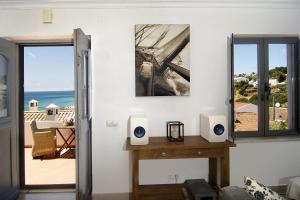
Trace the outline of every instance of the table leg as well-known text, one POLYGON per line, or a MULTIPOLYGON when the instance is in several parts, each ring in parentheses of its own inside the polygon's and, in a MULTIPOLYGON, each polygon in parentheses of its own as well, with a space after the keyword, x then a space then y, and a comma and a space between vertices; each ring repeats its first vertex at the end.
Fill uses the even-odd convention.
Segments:
POLYGON ((75 129, 69 129, 71 130, 71 134, 69 135, 67 139, 65 139, 65 138, 59 129, 60 128, 56 128, 56 130, 59 134, 61 138, 62 138, 64 142, 63 144, 58 151, 59 152, 60 152, 64 149, 71 149, 71 146, 70 146, 74 140, 76 136, 75 135, 75 129), (74 136, 73 138, 71 137, 74 136), (69 141, 70 139, 70 143, 69 141))
MULTIPOLYGON (((74 136, 70 142, 69 144, 71 145, 72 143, 75 139, 75 134, 74 136)), ((71 148, 72 147, 70 147, 70 148, 71 148)))
POLYGON ((214 187, 215 186, 217 186, 217 158, 213 157, 209 158, 209 184, 214 187))
POLYGON ((67 141, 64 137, 61 132, 57 127, 56 130, 59 134, 62 139, 63 139, 64 143, 58 151, 59 152, 61 152, 64 148, 64 147, 67 143, 67 141))
POLYGON ((224 148, 224 157, 221 158, 221 187, 229 186, 230 182, 229 179, 230 181, 230 176, 229 155, 229 148, 224 148))
POLYGON ((75 138, 71 139, 71 137, 73 136, 72 132, 66 140, 66 150, 67 148, 70 149, 72 148, 70 146, 74 139, 75 138), (72 140, 69 142, 68 142, 70 139, 72 140))
POLYGON ((71 148, 72 142, 74 141, 76 137, 75 133, 75 129, 70 129, 71 131, 71 133, 68 139, 66 140, 69 141, 69 140, 73 135, 73 137, 69 143, 68 144, 70 145, 68 146, 70 150, 71 148))
POLYGON ((139 152, 137 151, 132 151, 132 186, 133 200, 138 200, 139 198, 138 192, 139 186, 139 152))

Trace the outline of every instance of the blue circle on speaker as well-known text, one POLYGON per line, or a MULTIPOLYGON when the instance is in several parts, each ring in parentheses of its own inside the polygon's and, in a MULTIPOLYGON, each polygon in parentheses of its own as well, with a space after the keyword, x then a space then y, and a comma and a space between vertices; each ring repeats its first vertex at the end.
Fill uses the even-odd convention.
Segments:
POLYGON ((145 129, 143 127, 139 126, 134 129, 134 134, 137 138, 141 138, 145 136, 145 129))
POLYGON ((222 124, 218 124, 214 126, 214 130, 213 128, 215 134, 218 135, 222 135, 224 133, 225 129, 223 125, 222 124))

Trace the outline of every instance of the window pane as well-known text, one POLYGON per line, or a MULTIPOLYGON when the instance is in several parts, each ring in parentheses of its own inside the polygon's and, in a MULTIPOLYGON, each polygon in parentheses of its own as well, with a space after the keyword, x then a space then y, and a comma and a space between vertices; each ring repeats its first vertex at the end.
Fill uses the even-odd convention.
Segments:
POLYGON ((292 57, 292 51, 289 50, 291 45, 283 44, 269 44, 269 92, 269 99, 268 103, 269 115, 269 130, 286 130, 292 127, 292 125, 289 120, 290 116, 289 109, 291 101, 292 96, 289 95, 289 93, 292 94, 292 83, 288 80, 291 80, 292 70, 291 62, 289 65, 288 59, 292 57))
POLYGON ((257 55, 258 47, 256 44, 235 44, 234 47, 234 128, 235 132, 241 132, 258 131, 258 69, 258 59, 257 55))
POLYGON ((2 55, 0 55, 0 118, 3 117, 7 117, 8 111, 8 99, 7 82, 8 64, 8 62, 6 58, 2 55))

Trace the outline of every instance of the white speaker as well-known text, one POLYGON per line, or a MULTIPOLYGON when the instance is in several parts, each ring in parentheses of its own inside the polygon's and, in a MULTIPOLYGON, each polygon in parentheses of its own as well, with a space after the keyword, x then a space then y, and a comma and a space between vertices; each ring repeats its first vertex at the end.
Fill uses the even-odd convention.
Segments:
POLYGON ((134 116, 130 116, 129 122, 130 142, 131 145, 147 145, 149 142, 149 136, 148 121, 147 117, 144 115, 132 115, 134 116))
POLYGON ((223 115, 201 115, 201 136, 210 142, 225 142, 228 138, 228 133, 227 120, 225 116, 223 115))

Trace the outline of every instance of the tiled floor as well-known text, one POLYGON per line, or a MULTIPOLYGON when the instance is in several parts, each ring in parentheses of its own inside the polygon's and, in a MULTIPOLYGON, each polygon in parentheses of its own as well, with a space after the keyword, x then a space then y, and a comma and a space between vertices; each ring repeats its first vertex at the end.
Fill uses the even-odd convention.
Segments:
MULTIPOLYGON (((24 191, 22 192, 17 200, 75 200, 76 198, 75 191, 70 189, 71 190, 58 190, 52 189, 50 190, 42 190, 24 191)), ((97 194, 93 195, 92 200, 127 200, 131 199, 128 193, 118 193, 116 194, 97 194)))
POLYGON ((50 184, 75 184, 75 159, 64 159, 60 158, 56 159, 41 160, 37 159, 32 159, 31 148, 25 148, 25 181, 27 185, 50 184))

